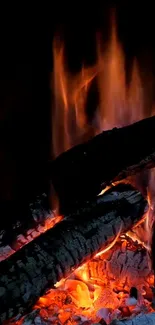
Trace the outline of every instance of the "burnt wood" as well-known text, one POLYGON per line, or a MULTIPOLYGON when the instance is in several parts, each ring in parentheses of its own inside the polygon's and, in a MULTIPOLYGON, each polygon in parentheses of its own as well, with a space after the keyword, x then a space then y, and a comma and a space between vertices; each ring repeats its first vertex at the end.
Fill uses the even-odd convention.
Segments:
POLYGON ((109 131, 105 131, 85 143, 79 145, 63 153, 52 162, 51 167, 51 178, 59 199, 62 213, 70 210, 81 201, 89 199, 99 194, 102 189, 113 182, 120 180, 137 173, 145 169, 155 167, 155 116, 153 116, 128 126, 120 128, 115 128, 109 131))
POLYGON ((81 211, 78 218, 69 216, 52 228, 22 248, 0 264, 0 324, 5 320, 10 318, 19 313, 23 313, 35 304, 37 299, 49 288, 53 287, 56 282, 70 275, 74 269, 78 267, 91 258, 98 252, 109 245, 114 239, 121 227, 121 233, 125 232, 139 221, 148 208, 147 202, 140 193, 129 185, 117 185, 114 189, 109 191, 105 194, 96 198, 97 202, 88 213, 81 211))
POLYGON ((0 228, 0 248, 10 244, 10 247, 14 248, 17 237, 22 234, 25 237, 27 237, 27 231, 33 228, 37 230, 37 225, 44 225, 47 217, 54 212, 50 211, 50 209, 47 195, 44 193, 41 195, 36 197, 34 201, 31 203, 20 206, 20 201, 17 209, 17 206, 10 203, 0 203, 0 213, 1 217, 0 228), (12 217, 13 214, 13 219, 12 217))

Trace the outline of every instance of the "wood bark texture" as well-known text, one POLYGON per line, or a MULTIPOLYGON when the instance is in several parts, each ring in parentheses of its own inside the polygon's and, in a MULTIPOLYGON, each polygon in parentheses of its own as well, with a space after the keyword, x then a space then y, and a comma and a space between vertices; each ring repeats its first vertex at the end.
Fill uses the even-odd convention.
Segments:
POLYGON ((62 213, 69 210, 80 202, 88 199, 100 193, 103 188, 115 181, 123 179, 131 175, 133 175, 145 169, 155 167, 155 144, 154 140, 155 134, 155 116, 153 116, 128 126, 120 128, 116 128, 109 131, 105 131, 93 138, 87 142, 77 146, 65 152, 58 157, 53 162, 51 166, 51 173, 52 183, 60 200, 60 204, 62 213))
POLYGON ((0 325, 5 319, 9 319, 19 313, 23 313, 35 304, 36 301, 47 289, 52 287, 59 280, 70 275, 74 269, 78 267, 91 258, 98 252, 112 242, 117 234, 121 226, 121 232, 125 232, 139 221, 148 208, 147 203, 140 193, 128 185, 117 186, 111 191, 97 198, 98 203, 88 214, 81 214, 77 219, 70 217, 66 218, 55 226, 22 248, 6 260, 0 263, 0 325))
MULTIPOLYGON (((53 214, 54 216, 54 211, 50 211, 48 204, 48 200, 47 195, 43 193, 41 196, 37 196, 33 203, 28 204, 23 207, 19 205, 20 212, 16 210, 16 206, 10 205, 6 208, 6 204, 0 204, 0 214, 2 217, 0 224, 0 253, 2 247, 9 246, 14 249, 15 247, 15 242, 18 236, 22 234, 26 241, 29 234, 29 230, 34 228, 35 231, 37 231, 38 225, 43 226, 46 220, 51 213, 51 218, 53 214), (7 212, 3 211, 7 209, 7 212), (12 213, 14 216, 12 219, 12 213), (16 214, 16 219, 15 217, 16 214)), ((18 244, 17 247, 18 249, 18 244)))
POLYGON ((147 251, 139 245, 130 242, 130 247, 124 246, 125 242, 126 241, 118 240, 116 244, 107 252, 99 257, 95 257, 89 261, 85 266, 84 264, 84 270, 82 269, 75 271, 77 278, 84 272, 86 274, 86 278, 91 282, 95 281, 99 285, 105 286, 102 293, 101 291, 101 298, 99 294, 99 296, 94 303, 97 310, 103 306, 107 308, 112 308, 113 310, 116 302, 116 308, 118 308, 117 301, 117 293, 115 299, 110 300, 108 294, 106 294, 106 287, 112 296, 113 288, 117 288, 120 292, 128 288, 129 293, 131 287, 135 287, 140 291, 142 286, 145 286, 146 291, 150 290, 150 286, 147 281, 152 274, 149 267, 149 257, 147 251), (111 278, 113 280, 111 283, 111 278))

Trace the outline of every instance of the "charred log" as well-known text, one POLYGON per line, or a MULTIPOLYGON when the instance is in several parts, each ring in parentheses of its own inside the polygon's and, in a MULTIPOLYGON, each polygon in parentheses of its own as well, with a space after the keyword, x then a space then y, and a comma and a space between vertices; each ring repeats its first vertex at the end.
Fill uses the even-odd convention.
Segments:
POLYGON ((56 282, 69 275, 75 269, 113 241, 121 226, 121 232, 125 232, 138 222, 142 217, 147 208, 147 204, 141 194, 128 185, 118 186, 108 193, 97 198, 97 203, 92 209, 90 213, 83 213, 77 219, 70 217, 66 218, 54 227, 25 246, 6 260, 0 263, 0 320, 1 322, 19 313, 23 312, 30 307, 32 307, 35 302, 47 289, 52 287, 56 282))
MULTIPOLYGON (((41 197, 38 197, 33 204, 30 204, 29 209, 25 215, 24 221, 19 221, 19 220, 15 223, 9 223, 4 229, 0 231, 0 262, 5 259, 11 255, 20 248, 39 235, 43 232, 44 224, 48 223, 50 229, 54 225, 54 221, 56 216, 54 212, 47 209, 47 204, 45 205, 41 197)), ((89 200, 79 207, 73 212, 71 214, 65 215, 65 218, 78 218, 82 215, 84 216, 91 215, 95 208, 95 214, 100 206, 100 197, 96 197, 95 199, 89 200)), ((116 189, 117 193, 121 194, 124 189, 124 184, 119 184, 116 189)), ((113 186, 106 192, 108 193, 113 192, 113 186)), ((42 197, 46 198, 45 194, 42 197)))
MULTIPOLYGON (((46 206, 42 198, 47 199, 44 193, 43 197, 38 197, 34 202, 34 203, 29 206, 29 212, 25 216, 24 222, 19 220, 15 223, 9 223, 7 227, 0 232, 0 262, 5 259, 11 255, 20 248, 39 235, 43 232, 45 232, 44 227, 45 223, 50 226, 47 228, 52 228, 55 223, 55 218, 56 216, 54 211, 50 211, 47 207, 47 202, 46 206)), ((100 197, 96 197, 95 199, 91 200, 87 200, 81 207, 77 207, 74 212, 71 213, 64 216, 66 218, 79 218, 82 214, 84 217, 88 215, 92 215, 93 211, 97 212, 97 210, 100 206, 100 197)), ((124 187, 124 183, 118 185, 116 188, 117 195, 123 193, 124 187)), ((105 193, 110 193, 114 191, 114 187, 112 187, 105 193)))
POLYGON ((62 216, 59 216, 54 213, 56 212, 51 212, 51 214, 47 215, 45 219, 40 223, 26 223, 27 227, 29 224, 29 228, 25 228, 25 232, 24 230, 23 233, 19 233, 21 232, 23 228, 22 226, 18 228, 16 228, 12 230, 13 234, 9 237, 10 231, 5 231, 4 235, 4 239, 3 237, 1 238, 0 249, 0 262, 4 260, 13 254, 17 251, 22 247, 27 244, 35 238, 39 236, 43 233, 48 229, 52 228, 56 223, 60 222, 63 218, 62 216))
POLYGON ((77 146, 60 155, 51 165, 51 175, 52 181, 60 201, 62 212, 69 210, 75 205, 82 201, 89 199, 97 195, 105 187, 115 181, 123 179, 128 176, 133 175, 145 169, 155 167, 155 145, 154 140, 155 120, 155 116, 150 118, 145 119, 126 127, 105 131, 87 142, 77 146))
POLYGON ((145 314, 136 316, 131 318, 132 319, 116 320, 112 321, 110 325, 154 325, 155 323, 155 313, 148 313, 150 314, 145 314))
POLYGON ((131 241, 127 244, 125 235, 125 238, 117 241, 117 243, 109 250, 105 253, 98 257, 95 257, 79 269, 75 270, 76 278, 78 279, 82 278, 83 271, 86 275, 87 279, 89 279, 89 282, 98 284, 104 286, 103 294, 101 294, 102 302, 100 305, 100 297, 95 301, 95 305, 97 309, 102 307, 113 308, 118 308, 116 300, 117 299, 111 300, 108 299, 108 295, 105 294, 105 290, 106 286, 111 288, 110 291, 110 296, 114 288, 117 293, 121 291, 127 290, 130 295, 133 295, 131 288, 135 288, 141 291, 141 288, 145 286, 146 296, 147 298, 150 292, 151 293, 149 278, 151 278, 152 273, 149 267, 149 257, 147 251, 140 245, 131 241), (110 287, 111 281, 112 283, 112 287, 110 287))
POLYGON ((16 205, 4 203, 0 203, 0 215, 2 216, 0 224, 0 251, 1 253, 1 248, 9 245, 11 250, 15 248, 15 242, 18 236, 22 234, 26 241, 28 235, 28 231, 33 228, 37 232, 38 225, 43 226, 46 220, 52 212, 51 212, 49 207, 47 195, 43 193, 43 194, 35 198, 35 200, 31 203, 23 205, 18 204, 18 208, 16 205))

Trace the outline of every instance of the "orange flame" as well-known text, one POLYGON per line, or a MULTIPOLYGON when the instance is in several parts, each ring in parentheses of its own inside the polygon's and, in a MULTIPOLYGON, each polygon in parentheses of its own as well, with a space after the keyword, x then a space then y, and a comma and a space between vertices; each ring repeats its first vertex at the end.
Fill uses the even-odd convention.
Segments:
POLYGON ((54 70, 54 98, 55 96, 54 104, 52 112, 52 120, 53 122, 52 127, 53 149, 55 157, 64 151, 70 148, 74 145, 79 142, 79 139, 83 139, 84 134, 88 131, 87 117, 85 111, 85 107, 87 96, 88 89, 89 85, 97 73, 97 67, 95 66, 91 68, 82 68, 81 72, 77 76, 72 76, 67 69, 64 58, 65 58, 63 45, 59 45, 58 41, 56 39, 53 44, 54 70))
POLYGON ((92 302, 93 302, 90 296, 90 293, 88 287, 84 282, 77 280, 66 280, 65 284, 65 288, 69 291, 72 297, 72 299, 78 307, 83 307, 88 308, 92 306, 92 302))
POLYGON ((74 76, 69 72, 65 63, 65 54, 64 45, 59 43, 56 38, 53 44, 54 70, 54 94, 55 100, 52 109, 52 118, 53 146, 54 156, 56 156, 80 142, 83 142, 84 136, 88 131, 90 127, 95 128, 94 132, 97 133, 103 130, 118 126, 123 126, 144 118, 144 93, 141 80, 137 61, 134 60, 129 86, 127 86, 126 80, 127 78, 125 68, 125 56, 121 45, 118 40, 116 28, 113 21, 111 38, 106 50, 102 52, 102 43, 101 39, 97 38, 98 59, 95 66, 88 68, 83 67, 80 73, 74 76), (93 121, 89 126, 86 111, 86 103, 88 96, 88 90, 95 76, 98 81, 99 104, 98 109, 94 108, 95 118, 95 127, 93 121))
POLYGON ((107 247, 99 252, 99 253, 96 254, 95 257, 98 257, 107 252, 114 246, 118 239, 120 235, 122 228, 122 223, 120 227, 120 228, 117 234, 115 239, 114 239, 110 245, 107 246, 109 247, 107 247))
POLYGON ((154 188, 155 180, 155 169, 151 169, 150 172, 149 177, 150 175, 148 186, 148 196, 149 208, 146 219, 146 223, 145 223, 149 247, 150 247, 152 239, 152 227, 155 220, 155 186, 154 188))
POLYGON ((99 114, 100 119, 101 123, 100 127, 100 131, 104 129, 109 129, 116 126, 120 126, 125 123, 124 117, 125 111, 127 108, 125 105, 126 89, 125 70, 124 55, 121 47, 117 39, 116 30, 115 26, 113 24, 112 29, 112 34, 109 46, 108 47, 106 53, 101 53, 101 46, 98 54, 99 58, 99 62, 102 62, 103 68, 101 72, 98 76, 99 92, 100 97, 99 114))

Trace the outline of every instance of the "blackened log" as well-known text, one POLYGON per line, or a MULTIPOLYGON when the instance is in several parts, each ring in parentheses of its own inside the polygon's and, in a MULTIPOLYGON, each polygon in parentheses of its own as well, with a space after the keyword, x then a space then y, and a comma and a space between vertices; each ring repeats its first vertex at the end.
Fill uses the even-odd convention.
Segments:
POLYGON ((103 188, 115 181, 120 180, 137 173, 145 169, 155 167, 155 116, 153 116, 128 126, 120 128, 115 128, 109 131, 105 131, 87 142, 77 146, 65 152, 58 157, 53 162, 51 166, 51 176, 54 187, 60 200, 61 212, 68 211, 80 202, 89 199, 100 193, 103 188))
POLYGON ((19 201, 17 204, 13 204, 5 202, 0 202, 0 213, 1 217, 0 224, 0 251, 1 253, 1 248, 9 245, 13 250, 16 245, 17 237, 22 234, 26 239, 28 235, 27 232, 31 229, 37 230, 38 225, 43 226, 49 216, 50 215, 54 215, 54 211, 51 211, 50 209, 47 195, 44 193, 41 195, 36 197, 32 203, 26 203, 21 205, 19 201))
MULTIPOLYGON (((81 274, 85 273, 88 282, 93 283, 100 285, 111 282, 111 279, 113 279, 113 287, 115 288, 115 292, 119 292, 125 289, 129 294, 130 289, 134 287, 139 288, 143 285, 145 288, 146 292, 150 291, 150 286, 148 280, 152 274, 152 270, 150 270, 150 261, 148 253, 141 245, 137 245, 137 242, 134 243, 132 240, 126 242, 126 235, 124 238, 118 239, 117 243, 108 251, 100 256, 96 256, 92 259, 82 268, 76 270, 75 272, 77 279, 81 279, 81 274), (126 274, 126 281, 124 281, 124 274, 126 274), (124 244, 128 243, 129 246, 124 244)), ((101 306, 109 308, 114 308, 115 304, 117 309, 118 298, 113 300, 109 302, 108 293, 107 296, 104 288, 104 292, 101 292, 97 298, 94 303, 95 309, 98 310, 101 306)), ((108 288, 106 289, 111 291, 113 290, 108 288)))
MULTIPOLYGON (((21 214, 23 213, 25 214, 25 218, 22 216, 21 220, 17 220, 16 222, 11 221, 8 216, 9 223, 8 221, 4 229, 0 230, 0 262, 8 257, 14 253, 20 248, 36 237, 40 235, 43 231, 44 226, 46 222, 52 226, 52 222, 54 225, 54 222, 56 215, 55 211, 49 211, 47 203, 47 197, 44 193, 43 195, 36 198, 34 202, 30 204, 28 208, 23 211, 21 209, 21 214)), ((96 197, 95 199, 91 200, 87 200, 82 206, 78 207, 73 211, 69 214, 64 216, 65 218, 69 217, 74 218, 79 218, 81 214, 84 216, 91 215, 93 209, 97 209, 99 206, 100 198, 96 197)), ((119 187, 117 185, 117 193, 120 192, 124 189, 124 184, 120 184, 119 187)), ((114 190, 112 186, 107 192, 108 193, 114 190)))
POLYGON ((148 208, 147 203, 141 194, 129 185, 124 185, 124 187, 120 186, 116 186, 113 190, 97 198, 97 203, 92 209, 90 213, 83 213, 77 218, 69 216, 59 223, 53 228, 49 230, 22 248, 6 260, 0 263, 0 322, 17 314, 25 311, 34 304, 39 297, 49 288, 53 287, 55 283, 65 277, 69 276, 73 270, 81 265, 112 242, 121 227, 121 233, 128 230, 140 220, 148 208))

